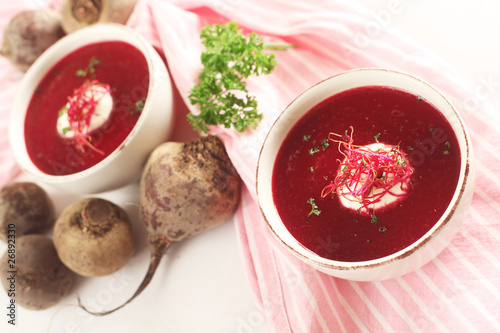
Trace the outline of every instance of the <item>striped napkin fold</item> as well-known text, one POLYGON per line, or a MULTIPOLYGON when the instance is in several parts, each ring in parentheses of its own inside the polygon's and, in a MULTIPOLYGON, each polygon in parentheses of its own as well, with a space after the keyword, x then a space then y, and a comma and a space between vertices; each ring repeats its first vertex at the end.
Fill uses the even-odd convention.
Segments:
MULTIPOLYGON (((500 121, 497 113, 487 101, 474 94, 474 87, 466 83, 441 60, 410 39, 380 21, 379 17, 346 0, 319 1, 281 0, 140 0, 127 24, 165 52, 172 78, 185 102, 201 68, 199 31, 204 25, 234 20, 246 31, 255 31, 270 42, 285 41, 298 46, 285 52, 275 52, 278 64, 272 74, 249 79, 248 88, 257 98, 264 119, 255 131, 242 133, 215 127, 211 133, 220 136, 245 185, 242 195, 242 202, 236 214, 237 232, 250 283, 268 324, 268 332, 474 332, 491 332, 500 329, 500 228, 500 133, 500 121), (448 247, 433 261, 416 271, 399 278, 376 282, 355 282, 334 278, 314 270, 280 248, 267 229, 256 200, 255 180, 258 154, 269 129, 282 110, 299 94, 315 83, 343 71, 363 67, 378 67, 398 70, 418 76, 441 90, 458 109, 471 135, 477 168, 475 191, 471 207, 461 230, 448 247)), ((21 77, 4 59, 0 59, 0 97, 4 102, 0 107, 0 185, 5 184, 17 171, 8 148, 6 136, 6 120, 14 93, 21 77)), ((15 10, 3 10, 0 16, 1 29, 15 10)))

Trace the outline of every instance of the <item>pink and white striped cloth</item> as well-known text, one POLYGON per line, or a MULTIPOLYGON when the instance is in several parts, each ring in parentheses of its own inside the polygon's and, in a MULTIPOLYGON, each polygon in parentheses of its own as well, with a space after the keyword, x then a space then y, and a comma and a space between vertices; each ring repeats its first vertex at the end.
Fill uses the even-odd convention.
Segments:
MULTIPOLYGON (((171 75, 185 101, 201 67, 199 58, 202 48, 199 39, 199 31, 204 25, 235 20, 245 30, 258 32, 268 41, 286 41, 298 46, 294 49, 276 53, 278 64, 272 75, 251 78, 248 89, 257 97, 264 120, 255 131, 243 133, 217 128, 211 132, 221 137, 245 184, 241 205, 236 214, 237 228, 250 283, 268 321, 269 332, 490 332, 500 330, 500 234, 500 150, 500 123, 493 107, 478 99, 470 88, 443 62, 409 39, 388 27, 370 35, 365 28, 377 20, 372 14, 346 0, 315 1, 285 0, 140 0, 128 24, 165 52, 171 75), (381 67, 399 70, 421 77, 441 90, 459 110, 471 134, 477 167, 477 184, 472 205, 463 227, 450 246, 434 260, 419 270, 399 278, 378 282, 354 282, 333 278, 310 268, 289 254, 282 251, 269 233, 256 203, 255 178, 258 155, 266 134, 274 120, 289 102, 314 83, 342 71, 361 67, 381 67)), ((18 172, 6 147, 6 120, 12 98, 21 76, 0 58, 0 98, 4 102, 0 107, 0 187, 18 172)), ((0 16, 0 30, 13 11, 3 10, 0 16)))

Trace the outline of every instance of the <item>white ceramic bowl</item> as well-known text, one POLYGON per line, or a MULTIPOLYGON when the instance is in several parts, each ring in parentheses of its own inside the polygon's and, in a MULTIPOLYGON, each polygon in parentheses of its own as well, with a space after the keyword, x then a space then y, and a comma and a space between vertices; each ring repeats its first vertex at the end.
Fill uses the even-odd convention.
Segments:
POLYGON ((122 186, 136 179, 139 175, 144 162, 151 151, 158 145, 167 139, 171 132, 172 112, 172 89, 170 79, 165 65, 161 58, 151 45, 139 34, 126 26, 117 24, 97 24, 69 34, 57 42, 43 53, 25 74, 12 106, 9 127, 9 140, 14 156, 22 170, 33 176, 40 181, 75 193, 84 194, 101 192, 122 186), (52 67, 68 54, 82 46, 103 41, 123 41, 136 47, 145 56, 149 69, 149 89, 143 110, 135 126, 119 147, 103 160, 97 164, 83 171, 68 175, 49 175, 39 170, 33 163, 28 154, 24 138, 24 126, 26 113, 32 96, 38 84, 52 67))
POLYGON ((410 75, 394 71, 381 69, 360 69, 343 73, 329 78, 313 86, 299 96, 284 110, 267 135, 260 154, 257 173, 257 189, 259 205, 271 231, 285 248, 315 269, 340 278, 362 281, 380 280, 397 277, 418 269, 438 255, 449 243, 459 229, 471 201, 473 190, 473 161, 471 155, 471 142, 461 118, 452 105, 439 91, 427 83, 410 75), (453 197, 445 212, 436 224, 420 239, 403 250, 378 259, 359 262, 343 262, 326 259, 307 249, 292 236, 281 220, 273 201, 271 182, 274 163, 279 149, 290 128, 309 110, 318 103, 335 94, 356 87, 372 85, 394 87, 421 96, 440 110, 452 126, 459 143, 461 155, 461 161, 459 181, 453 197))

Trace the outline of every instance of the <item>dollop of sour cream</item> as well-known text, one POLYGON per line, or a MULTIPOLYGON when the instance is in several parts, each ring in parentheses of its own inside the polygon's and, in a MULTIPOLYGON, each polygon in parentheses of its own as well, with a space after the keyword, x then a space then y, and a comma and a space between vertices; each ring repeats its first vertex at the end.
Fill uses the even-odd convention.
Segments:
POLYGON ((70 118, 68 115, 68 110, 72 107, 74 107, 74 103, 80 103, 82 106, 80 111, 82 114, 91 113, 89 124, 84 124, 80 129, 83 134, 87 134, 101 127, 108 119, 111 113, 113 106, 113 99, 109 91, 109 86, 98 83, 93 83, 91 84, 85 84, 75 91, 74 95, 70 97, 67 104, 61 108, 57 122, 57 132, 63 137, 68 138, 72 138, 75 136, 75 132, 70 124, 70 118))
MULTIPOLYGON (((381 197, 380 201, 374 203, 369 206, 375 211, 396 203, 401 200, 402 200, 409 185, 409 180, 397 182, 390 190, 390 191, 381 197)), ((337 192, 337 195, 342 205, 347 208, 352 210, 359 211, 363 206, 360 199, 350 194, 341 194, 360 189, 366 182, 366 178, 360 178, 360 182, 353 188, 349 189, 344 185, 339 188, 337 192)), ((363 147, 374 152, 381 150, 384 150, 390 152, 393 147, 382 143, 374 143, 363 147)), ((372 187, 371 191, 371 195, 375 195, 384 192, 384 189, 372 187)), ((382 176, 389 177, 387 181, 392 181, 391 175, 382 174, 382 176)), ((340 166, 341 169, 345 164, 345 159, 340 166)))

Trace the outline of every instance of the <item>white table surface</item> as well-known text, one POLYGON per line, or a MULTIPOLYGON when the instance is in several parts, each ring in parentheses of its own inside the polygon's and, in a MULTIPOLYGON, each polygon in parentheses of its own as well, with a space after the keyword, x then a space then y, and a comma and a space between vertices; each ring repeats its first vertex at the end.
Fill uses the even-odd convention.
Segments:
MULTIPOLYGON (((8 325, 6 317, 7 295, 0 291, 0 332, 97 332, 205 332, 237 332, 254 333, 267 332, 263 315, 255 301, 247 280, 236 235, 234 221, 230 220, 223 225, 175 245, 164 258, 151 284, 135 301, 108 317, 95 317, 81 313, 76 307, 63 304, 77 304, 74 292, 54 308, 42 311, 31 311, 18 308, 17 326, 8 325)), ((479 97, 491 101, 500 111, 500 22, 497 18, 500 11, 500 2, 493 0, 466 1, 462 0, 353 0, 373 11, 375 22, 379 22, 383 32, 385 25, 398 29, 440 56, 467 79, 473 88, 481 89, 482 93, 479 97), (387 15, 388 11, 396 5, 398 10, 387 15)), ((98 278, 78 278, 75 288, 83 300, 106 309, 120 303, 131 295, 144 276, 149 260, 149 253, 144 239, 145 235, 140 225, 136 223, 134 227, 139 237, 138 251, 129 264, 119 272, 110 276, 98 278)), ((98 195, 124 206, 132 219, 138 219, 136 207, 129 203, 138 203, 136 183, 122 189, 98 195)), ((56 203, 57 212, 79 197, 46 187, 56 203)), ((174 139, 181 140, 191 138, 192 132, 177 131, 174 139)), ((31 180, 25 175, 21 175, 20 180, 31 180)), ((3 242, 0 246, 0 254, 6 247, 3 242)))

